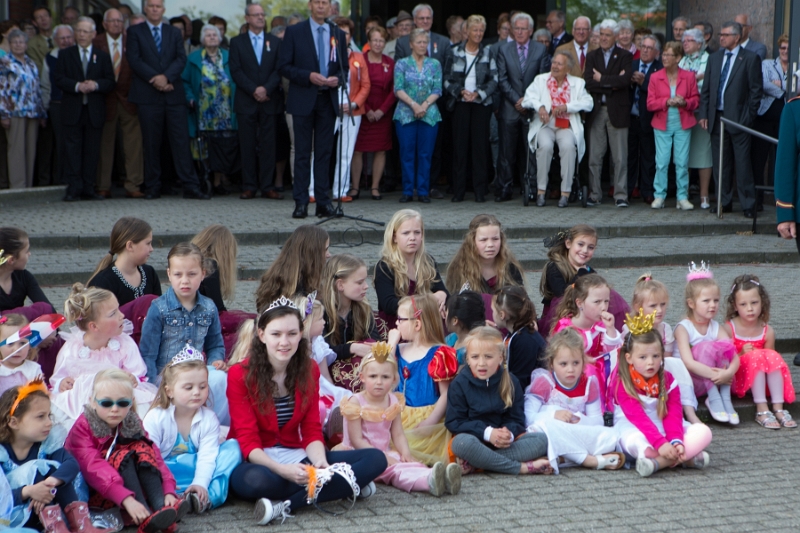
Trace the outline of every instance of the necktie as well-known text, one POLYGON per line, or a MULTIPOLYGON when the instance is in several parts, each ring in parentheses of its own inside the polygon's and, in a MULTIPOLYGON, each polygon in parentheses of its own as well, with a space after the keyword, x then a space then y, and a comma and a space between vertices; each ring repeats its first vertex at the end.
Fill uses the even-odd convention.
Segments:
POLYGON ((48 49, 52 50, 53 48, 53 41, 51 37, 48 37, 47 39, 48 49))
POLYGON ((317 42, 318 54, 320 70, 320 74, 326 78, 328 74, 328 65, 327 58, 325 57, 324 34, 324 29, 321 25, 317 30, 318 31, 317 42))
MULTIPOLYGON (((84 78, 86 78, 89 60, 88 59, 88 50, 85 48, 81 48, 82 52, 82 66, 84 78)), ((84 105, 88 103, 88 95, 84 94, 82 98, 82 102, 84 105)))
POLYGON ((519 46, 519 50, 518 54, 520 65, 521 72, 524 74, 525 70, 526 62, 526 55, 525 53, 526 51, 524 46, 519 46))
POLYGON ((726 55, 726 59, 721 75, 718 90, 717 96, 717 100, 718 108, 722 103, 723 93, 728 75, 730 66, 730 61, 733 54, 729 51, 726 55))
POLYGON ((258 64, 260 65, 261 64, 263 48, 260 46, 260 42, 259 36, 254 35, 253 38, 253 45, 258 64))
POLYGON ((162 50, 162 43, 160 31, 160 26, 156 26, 154 27, 153 28, 153 37, 159 54, 161 54, 162 50))
POLYGON ((118 80, 121 68, 121 56, 119 50, 118 42, 115 40, 114 45, 113 58, 112 58, 115 77, 115 80, 118 80))
POLYGON ((582 45, 580 49, 580 54, 579 58, 581 71, 583 72, 585 67, 585 61, 584 46, 582 45))

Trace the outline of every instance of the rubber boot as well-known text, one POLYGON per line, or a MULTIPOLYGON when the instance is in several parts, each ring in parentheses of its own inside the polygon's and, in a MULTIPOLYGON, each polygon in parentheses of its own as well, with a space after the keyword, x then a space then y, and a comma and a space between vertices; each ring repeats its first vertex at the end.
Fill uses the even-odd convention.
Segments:
POLYGON ((60 506, 56 504, 45 507, 42 511, 38 513, 39 519, 46 533, 70 533, 70 531, 62 516, 62 511, 60 506))
POLYGON ((65 513, 72 533, 106 533, 107 530, 94 527, 90 516, 88 504, 84 502, 74 502, 65 507, 65 513))

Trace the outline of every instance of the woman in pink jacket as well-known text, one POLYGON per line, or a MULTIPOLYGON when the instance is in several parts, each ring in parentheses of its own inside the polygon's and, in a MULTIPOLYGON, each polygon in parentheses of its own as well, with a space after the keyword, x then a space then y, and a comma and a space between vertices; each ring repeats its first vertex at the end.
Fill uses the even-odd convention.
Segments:
POLYGON ((681 42, 673 41, 666 44, 661 57, 664 68, 651 75, 647 97, 647 108, 654 113, 652 123, 655 135, 656 151, 655 199, 650 206, 655 209, 664 208, 667 186, 667 170, 670 160, 671 148, 676 168, 677 196, 677 208, 690 211, 695 207, 688 201, 688 160, 692 127, 697 123, 693 112, 699 105, 699 94, 694 73, 679 68, 678 63, 684 54, 681 42))

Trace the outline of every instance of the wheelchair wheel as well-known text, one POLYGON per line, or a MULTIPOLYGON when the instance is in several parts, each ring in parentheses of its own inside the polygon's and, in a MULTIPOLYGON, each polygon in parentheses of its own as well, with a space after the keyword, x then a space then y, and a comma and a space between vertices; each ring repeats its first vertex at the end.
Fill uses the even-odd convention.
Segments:
POLYGON ((588 199, 589 195, 588 188, 587 186, 583 186, 581 189, 581 199, 582 207, 586 208, 588 204, 588 199))
POLYGON ((523 190, 523 206, 527 207, 528 205, 529 207, 530 195, 530 183, 528 179, 524 179, 523 190))

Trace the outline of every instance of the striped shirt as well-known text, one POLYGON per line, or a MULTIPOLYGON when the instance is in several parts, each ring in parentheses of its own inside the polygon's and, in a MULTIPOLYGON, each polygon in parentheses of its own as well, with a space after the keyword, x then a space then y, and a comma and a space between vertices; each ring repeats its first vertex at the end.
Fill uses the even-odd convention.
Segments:
POLYGON ((294 413, 295 403, 294 395, 291 394, 283 397, 275 397, 274 401, 279 429, 283 427, 292 417, 294 413))

